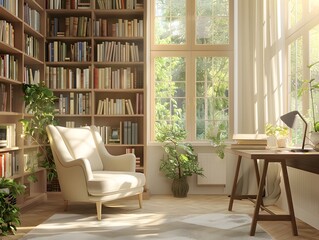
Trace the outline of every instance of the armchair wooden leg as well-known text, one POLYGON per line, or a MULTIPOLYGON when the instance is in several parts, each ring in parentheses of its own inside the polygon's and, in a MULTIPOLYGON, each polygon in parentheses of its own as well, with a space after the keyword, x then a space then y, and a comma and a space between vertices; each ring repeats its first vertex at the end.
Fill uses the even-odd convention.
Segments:
POLYGON ((143 192, 142 194, 141 192, 138 196, 139 203, 139 207, 142 208, 143 192))
POLYGON ((64 200, 64 211, 67 211, 68 209, 68 200, 64 200))
POLYGON ((99 221, 101 220, 102 210, 102 202, 96 202, 97 217, 99 221))

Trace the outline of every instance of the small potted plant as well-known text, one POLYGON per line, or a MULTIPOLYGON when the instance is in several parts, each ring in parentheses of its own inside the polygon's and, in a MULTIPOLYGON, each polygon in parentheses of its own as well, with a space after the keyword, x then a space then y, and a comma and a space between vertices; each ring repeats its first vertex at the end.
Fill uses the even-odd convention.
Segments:
POLYGON ((267 136, 272 137, 275 142, 276 142, 275 146, 281 148, 285 148, 287 145, 287 138, 289 134, 289 128, 285 126, 281 126, 275 125, 268 123, 265 127, 265 132, 267 136))
POLYGON ((24 192, 25 186, 14 181, 14 180, 2 177, 0 180, 0 225, 1 235, 14 234, 17 230, 15 226, 20 225, 20 209, 16 206, 15 201, 16 197, 24 192))
POLYGON ((186 132, 183 128, 181 124, 170 124, 158 126, 157 139, 158 141, 164 143, 163 147, 166 154, 165 154, 161 160, 160 169, 168 178, 173 180, 172 184, 171 189, 173 193, 174 197, 187 197, 188 192, 189 188, 187 177, 191 176, 194 174, 203 176, 203 168, 199 167, 198 159, 191 144, 189 143, 183 142, 186 138, 186 132))

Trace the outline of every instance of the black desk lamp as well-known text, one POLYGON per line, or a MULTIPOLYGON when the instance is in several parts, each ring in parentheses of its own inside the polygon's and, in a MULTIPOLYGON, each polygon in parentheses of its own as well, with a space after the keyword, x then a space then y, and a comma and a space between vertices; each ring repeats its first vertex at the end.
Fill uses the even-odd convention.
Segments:
POLYGON ((295 152, 307 152, 310 150, 304 149, 306 136, 307 130, 307 123, 300 113, 297 111, 293 111, 288 113, 287 113, 283 115, 280 117, 283 122, 290 128, 293 128, 294 123, 296 118, 296 114, 297 116, 298 114, 303 121, 305 125, 305 128, 303 138, 302 148, 300 149, 293 149, 290 151, 295 152))

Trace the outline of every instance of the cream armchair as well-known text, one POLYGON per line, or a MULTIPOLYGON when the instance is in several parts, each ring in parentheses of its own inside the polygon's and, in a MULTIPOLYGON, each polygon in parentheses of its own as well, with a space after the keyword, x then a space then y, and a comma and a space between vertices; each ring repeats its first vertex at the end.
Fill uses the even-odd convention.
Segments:
POLYGON ((102 210, 102 204, 109 201, 134 195, 138 195, 139 205, 141 208, 143 190, 145 183, 145 177, 143 173, 135 172, 136 162, 136 158, 134 154, 125 154, 117 156, 111 155, 106 149, 100 135, 95 126, 76 128, 71 128, 49 125, 47 131, 56 166, 62 194, 65 201, 65 207, 67 210, 68 202, 71 201, 92 202, 96 203, 97 215, 98 220, 101 220, 102 210))

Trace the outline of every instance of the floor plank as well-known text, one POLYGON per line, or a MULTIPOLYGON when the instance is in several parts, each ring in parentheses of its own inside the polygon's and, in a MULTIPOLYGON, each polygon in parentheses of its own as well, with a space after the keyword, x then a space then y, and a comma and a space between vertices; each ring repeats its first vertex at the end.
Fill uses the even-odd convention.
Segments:
MULTIPOLYGON (((144 207, 139 211, 143 211, 144 208, 149 209, 153 209, 157 212, 167 212, 172 213, 180 211, 187 211, 187 214, 193 214, 213 212, 227 212, 229 199, 227 196, 213 195, 190 195, 186 198, 181 199, 175 198, 169 195, 152 195, 149 200, 144 200, 144 207), (188 206, 185 210, 184 206, 188 206)), ((27 209, 22 209, 21 220, 21 226, 19 226, 16 235, 12 235, 5 237, 0 237, 1 240, 14 240, 22 238, 26 233, 36 226, 44 221, 55 213, 62 212, 64 211, 64 203, 60 194, 56 193, 49 193, 47 201, 27 209)), ((261 227, 271 235, 273 239, 283 240, 288 239, 301 239, 312 240, 319 239, 319 230, 316 229, 297 219, 297 224, 299 236, 293 236, 290 222, 257 222, 261 227)), ((252 216, 254 208, 253 204, 247 200, 234 200, 233 212, 240 213, 246 213, 252 216)), ((69 207, 69 211, 76 212, 83 212, 83 209, 88 212, 95 214, 95 204, 81 203, 71 203, 69 207)), ((136 198, 136 204, 132 202, 127 203, 134 200, 122 200, 113 202, 108 204, 108 207, 127 206, 127 208, 131 208, 138 204, 136 198)), ((271 210, 278 213, 283 211, 273 206, 271 210)), ((125 212, 125 207, 123 209, 125 212)))

